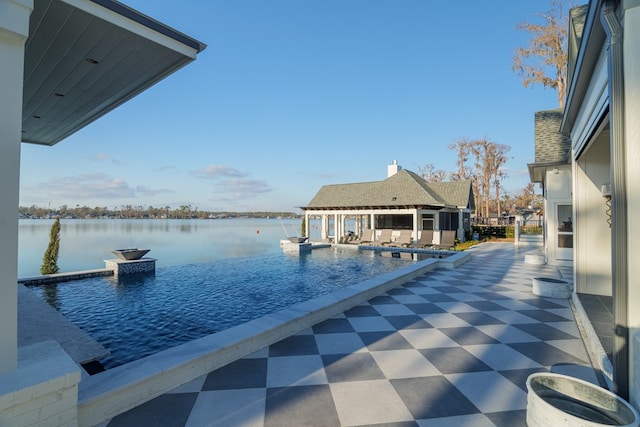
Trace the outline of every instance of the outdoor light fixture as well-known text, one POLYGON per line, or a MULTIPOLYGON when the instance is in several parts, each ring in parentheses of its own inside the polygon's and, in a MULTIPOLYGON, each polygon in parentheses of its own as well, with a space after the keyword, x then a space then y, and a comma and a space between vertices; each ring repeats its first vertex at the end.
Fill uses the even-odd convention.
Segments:
POLYGON ((605 203, 607 207, 606 212, 607 218, 607 222, 609 226, 610 229, 611 227, 611 197, 612 199, 611 192, 611 185, 608 183, 601 185, 601 192, 602 196, 605 200, 605 203))

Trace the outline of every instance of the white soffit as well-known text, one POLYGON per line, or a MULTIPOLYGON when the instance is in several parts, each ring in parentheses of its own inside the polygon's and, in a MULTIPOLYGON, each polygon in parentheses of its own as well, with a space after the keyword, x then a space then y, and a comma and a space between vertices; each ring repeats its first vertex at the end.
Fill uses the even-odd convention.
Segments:
POLYGON ((25 60, 23 97, 22 141, 39 144, 53 145, 125 102, 192 61, 205 45, 154 20, 116 1, 110 0, 35 0, 30 22, 29 36, 25 45, 25 60))

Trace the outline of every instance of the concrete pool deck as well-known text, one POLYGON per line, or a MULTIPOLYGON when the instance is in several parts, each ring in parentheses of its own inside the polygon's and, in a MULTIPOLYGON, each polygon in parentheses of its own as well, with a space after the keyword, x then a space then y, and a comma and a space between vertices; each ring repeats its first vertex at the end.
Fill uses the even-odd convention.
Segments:
MULTIPOLYGON (((422 426, 525 426, 526 382, 529 373, 544 371, 564 373, 596 383, 601 383, 599 372, 593 368, 569 300, 539 297, 532 294, 532 278, 542 275, 570 280, 556 267, 524 264, 524 255, 535 248, 516 248, 510 243, 488 243, 472 249, 468 261, 454 269, 440 268, 423 272, 408 280, 388 287, 351 308, 340 311, 293 334, 285 336, 204 374, 185 384, 100 424, 108 427, 131 426, 339 426, 383 425, 422 426)), ((274 321, 271 316, 262 321, 274 321)))
POLYGON ((76 364, 85 364, 108 356, 111 353, 95 340, 22 284, 18 284, 18 346, 22 347, 51 340, 57 341, 76 364))

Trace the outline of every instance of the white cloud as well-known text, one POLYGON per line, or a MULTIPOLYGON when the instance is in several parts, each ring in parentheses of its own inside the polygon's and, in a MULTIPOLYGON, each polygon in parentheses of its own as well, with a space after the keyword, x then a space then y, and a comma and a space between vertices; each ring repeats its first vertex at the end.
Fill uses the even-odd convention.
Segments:
POLYGON ((197 177, 205 179, 232 178, 242 178, 247 176, 248 174, 240 171, 234 168, 222 165, 216 165, 210 164, 204 168, 197 170, 193 172, 197 177))
POLYGON ((274 191, 268 186, 267 181, 247 179, 231 179, 229 180, 221 180, 216 187, 215 193, 208 200, 220 203, 224 202, 225 203, 237 205, 262 194, 274 191))
POLYGON ((154 196, 160 194, 168 194, 175 193, 175 191, 174 190, 166 189, 155 189, 142 185, 138 185, 135 189, 136 194, 137 194, 145 196, 154 196))
POLYGON ((98 154, 92 157, 93 160, 98 161, 102 161, 107 160, 111 157, 109 155, 102 153, 100 154, 98 154))
POLYGON ((127 183, 123 178, 114 178, 102 173, 94 173, 75 176, 59 177, 54 178, 47 182, 38 185, 38 189, 47 193, 50 199, 72 199, 76 200, 89 199, 110 199, 129 198, 135 196, 135 192, 127 183))

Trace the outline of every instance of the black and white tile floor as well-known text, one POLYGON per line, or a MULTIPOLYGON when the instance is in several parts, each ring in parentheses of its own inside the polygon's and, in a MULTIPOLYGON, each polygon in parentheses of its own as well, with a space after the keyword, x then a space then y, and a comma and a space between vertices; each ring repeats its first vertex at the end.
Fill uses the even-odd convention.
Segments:
POLYGON ((526 379, 532 372, 549 371, 569 374, 597 383, 597 376, 592 368, 568 300, 535 297, 530 290, 533 276, 559 277, 554 267, 524 264, 522 251, 518 252, 512 244, 486 244, 474 250, 474 257, 458 269, 433 271, 320 324, 213 372, 112 419, 107 426, 368 426, 525 426, 526 379))

